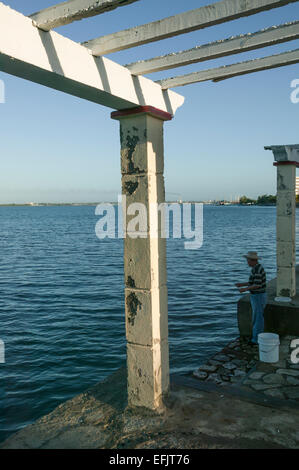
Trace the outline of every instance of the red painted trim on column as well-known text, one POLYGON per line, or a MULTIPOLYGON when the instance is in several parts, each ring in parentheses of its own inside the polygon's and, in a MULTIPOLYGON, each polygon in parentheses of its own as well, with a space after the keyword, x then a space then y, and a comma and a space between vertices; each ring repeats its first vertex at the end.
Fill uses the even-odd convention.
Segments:
POLYGON ((111 113, 111 118, 114 119, 120 119, 124 117, 129 116, 141 114, 147 114, 165 121, 170 120, 174 117, 169 113, 154 107, 150 106, 140 106, 135 108, 131 108, 119 111, 115 111, 111 113))
POLYGON ((299 163, 294 161, 283 161, 279 162, 274 162, 273 164, 274 166, 285 165, 296 165, 294 166, 299 167, 299 163))

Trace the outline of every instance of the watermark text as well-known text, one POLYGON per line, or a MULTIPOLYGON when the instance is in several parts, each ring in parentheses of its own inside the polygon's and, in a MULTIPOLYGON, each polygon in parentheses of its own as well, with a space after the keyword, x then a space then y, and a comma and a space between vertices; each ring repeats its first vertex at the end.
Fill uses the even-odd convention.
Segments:
POLYGON ((292 89, 293 88, 295 89, 291 92, 290 97, 292 103, 295 104, 299 103, 299 79, 295 79, 293 80, 292 81, 290 85, 292 89))
POLYGON ((3 363, 5 363, 5 345, 4 341, 0 339, 0 364, 3 363))
POLYGON ((96 207, 95 214, 101 216, 95 227, 96 234, 99 239, 110 238, 147 238, 148 236, 152 239, 163 238, 173 238, 184 239, 184 248, 189 250, 202 248, 203 240, 203 203, 185 203, 181 204, 175 203, 150 203, 146 205, 142 203, 136 202, 127 205, 126 200, 126 196, 123 195, 118 197, 118 206, 108 203, 104 203, 100 204, 96 207))
POLYGON ((299 338, 292 340, 290 346, 293 350, 291 354, 291 362, 294 364, 298 364, 299 362, 299 338))

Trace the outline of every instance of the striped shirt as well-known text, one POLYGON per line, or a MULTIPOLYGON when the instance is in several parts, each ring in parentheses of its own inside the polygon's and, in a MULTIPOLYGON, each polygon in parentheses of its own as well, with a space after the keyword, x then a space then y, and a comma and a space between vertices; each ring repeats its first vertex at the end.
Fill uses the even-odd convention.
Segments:
POLYGON ((249 285, 254 285, 259 286, 259 288, 254 290, 250 291, 251 294, 265 293, 266 289, 266 274, 264 270, 264 269, 260 263, 258 263, 251 269, 251 274, 249 278, 249 285))

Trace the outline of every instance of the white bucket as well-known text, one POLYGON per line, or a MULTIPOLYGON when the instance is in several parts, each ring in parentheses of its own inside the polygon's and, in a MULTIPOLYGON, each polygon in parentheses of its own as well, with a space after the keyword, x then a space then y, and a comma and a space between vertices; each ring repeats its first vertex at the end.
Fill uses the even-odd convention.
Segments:
POLYGON ((274 363, 279 361, 279 346, 280 342, 279 339, 279 335, 272 333, 258 333, 259 355, 259 360, 263 362, 274 363))

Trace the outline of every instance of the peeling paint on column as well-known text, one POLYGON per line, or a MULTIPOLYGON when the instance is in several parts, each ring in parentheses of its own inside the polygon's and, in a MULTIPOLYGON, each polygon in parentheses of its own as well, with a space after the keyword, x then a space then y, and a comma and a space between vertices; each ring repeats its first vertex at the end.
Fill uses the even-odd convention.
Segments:
POLYGON ((284 190, 286 189, 286 185, 284 183, 284 179, 282 175, 278 173, 277 176, 277 189, 280 190, 284 190))
POLYGON ((128 172, 131 173, 140 173, 140 169, 139 168, 134 166, 133 157, 136 147, 140 140, 138 136, 133 136, 127 135, 126 138, 126 146, 128 165, 128 172))
POLYGON ((137 287, 135 285, 135 280, 130 276, 128 276, 127 279, 127 286, 133 288, 137 287))
POLYGON ((140 310, 142 306, 142 304, 137 297, 135 293, 131 292, 133 293, 130 293, 126 300, 128 311, 128 322, 133 326, 134 326, 135 318, 137 314, 138 310, 140 310))
POLYGON ((123 193, 127 195, 131 195, 135 192, 139 185, 139 182, 137 181, 126 181, 123 186, 123 193))
POLYGON ((135 402, 140 402, 140 392, 138 387, 134 388, 136 389, 130 391, 129 393, 134 401, 135 402))
POLYGON ((137 135, 130 135, 133 130, 134 134, 138 133, 138 128, 132 125, 131 131, 125 127, 121 123, 120 128, 120 138, 122 150, 122 157, 126 162, 125 166, 126 168, 126 173, 134 174, 135 173, 143 173, 137 166, 135 167, 133 159, 133 155, 135 151, 137 146, 140 142, 140 137, 137 135))
POLYGON ((124 142, 123 135, 122 124, 121 126, 120 124, 120 137, 121 147, 123 144, 123 140, 124 142))
POLYGON ((286 205, 286 214, 289 216, 293 215, 292 214, 292 206, 291 202, 288 202, 286 205))

